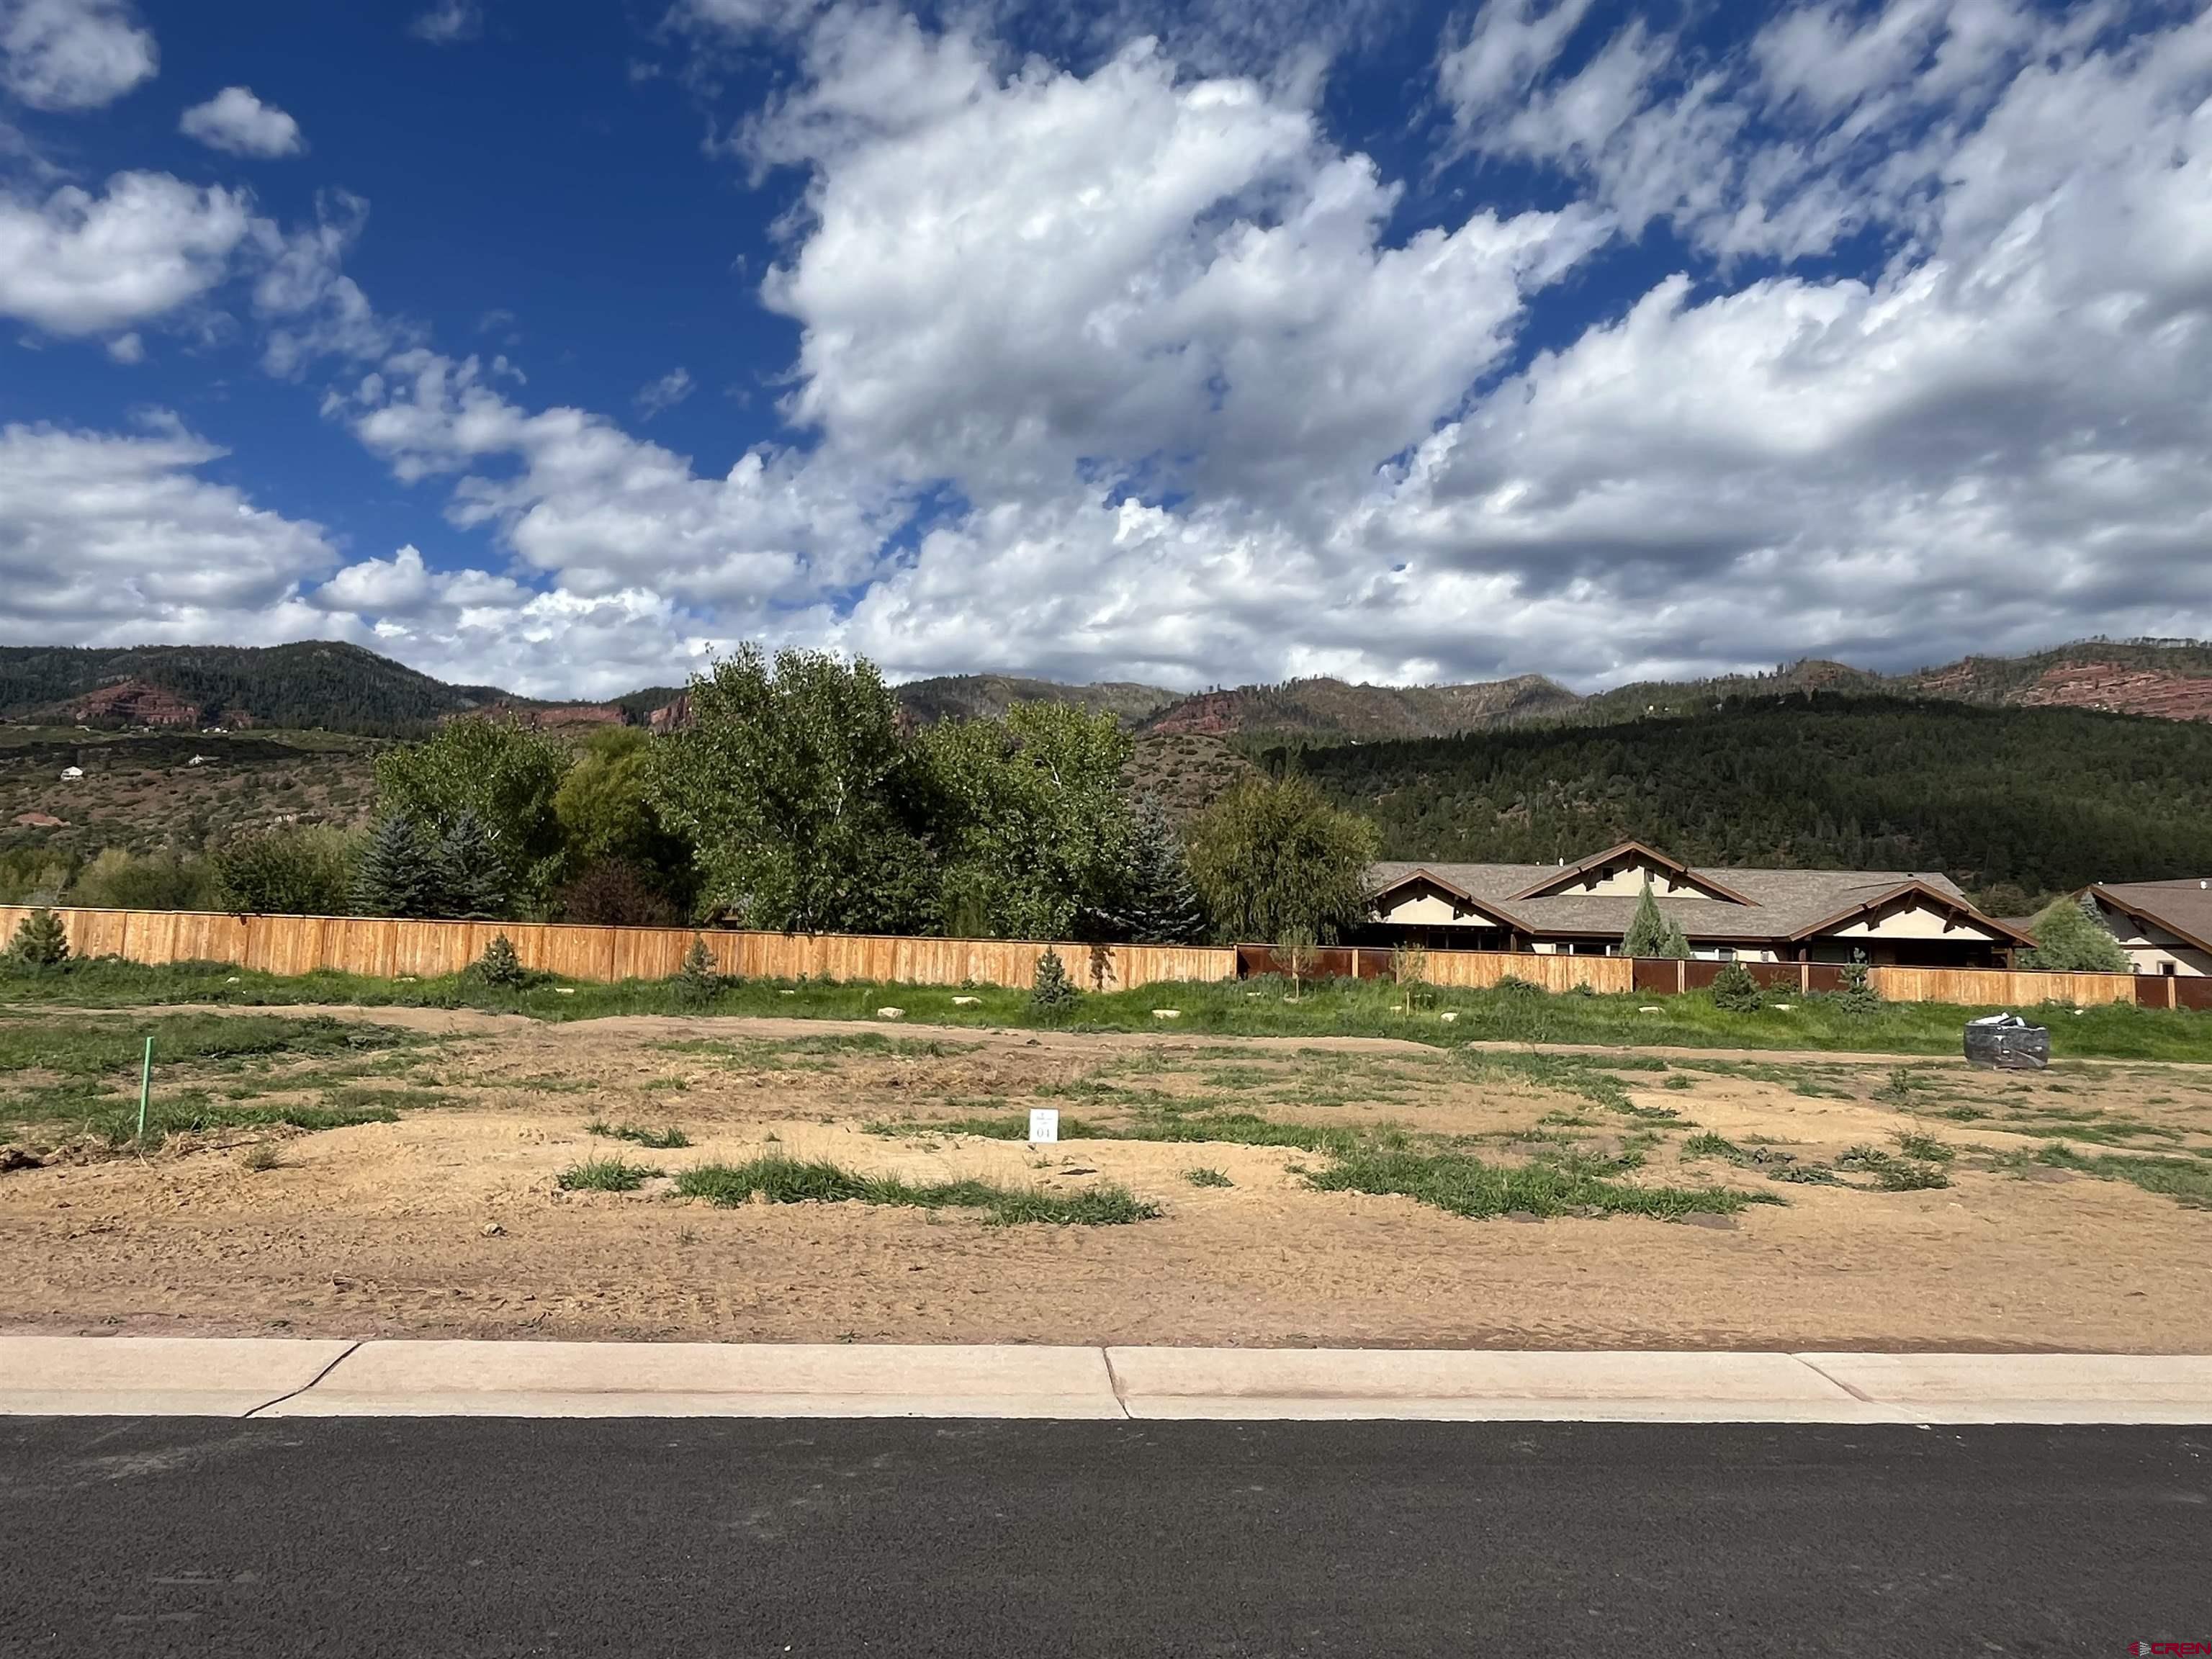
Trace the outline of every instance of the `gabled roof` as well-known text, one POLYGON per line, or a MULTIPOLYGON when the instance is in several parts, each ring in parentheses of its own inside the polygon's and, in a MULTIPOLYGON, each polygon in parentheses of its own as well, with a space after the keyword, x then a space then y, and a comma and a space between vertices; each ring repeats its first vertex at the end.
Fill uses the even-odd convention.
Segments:
POLYGON ((1832 915, 1805 926, 1787 936, 1793 940, 1801 940, 1847 924, 1863 915, 1882 908, 1901 897, 1917 897, 1932 902, 1938 908, 1971 918, 1974 925, 1999 931, 2017 945, 2033 947, 2036 942, 2030 934, 1999 919, 1984 915, 1954 890, 1947 890, 1914 876, 1883 891, 1869 896, 1832 915))
POLYGON ((1722 883, 1645 844, 1630 840, 1570 866, 1553 868, 1525 889, 1508 896, 1515 900, 1544 897, 1592 872, 1629 858, 1639 859, 1695 887, 1711 897, 1738 904, 1753 902, 1722 883))
MULTIPOLYGON (((1900 897, 1914 896, 2022 945, 2034 943, 2025 929, 1981 915, 1950 880, 1939 873, 1732 868, 1720 873, 1689 870, 1690 881, 1704 889, 1723 886, 1733 896, 1725 900, 1696 895, 1656 896, 1662 912, 1680 923, 1692 941, 1716 944, 1764 944, 1802 940, 1900 897)), ((1619 893, 1525 897, 1559 881, 1566 866, 1397 861, 1376 864, 1369 870, 1369 892, 1379 898, 1419 879, 1504 925, 1539 938, 1621 939, 1640 898, 1619 893)), ((1619 856, 1618 848, 1600 858, 1619 856)))
POLYGON ((2138 920, 2149 922, 2164 932, 2198 949, 2212 951, 2212 889, 2201 878, 2187 878, 2160 882, 2095 884, 2085 890, 2100 902, 2138 920))
POLYGON ((1526 931, 1529 924, 1492 899, 1481 896, 1428 866, 1376 866, 1370 872, 1370 902, 1417 883, 1427 883, 1453 899, 1508 927, 1526 931), (1376 884, 1379 872, 1394 871, 1397 873, 1381 876, 1380 884, 1376 884))

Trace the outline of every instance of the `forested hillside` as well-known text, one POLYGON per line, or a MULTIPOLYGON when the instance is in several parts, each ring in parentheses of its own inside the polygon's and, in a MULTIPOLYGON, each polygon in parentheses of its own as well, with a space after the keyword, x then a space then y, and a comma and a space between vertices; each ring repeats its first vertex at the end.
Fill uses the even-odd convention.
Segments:
POLYGON ((1730 700, 1702 714, 1608 726, 1525 727, 1451 738, 1306 750, 1297 758, 1329 794, 1377 822, 1388 858, 1550 862, 1636 837, 1698 863, 1942 871, 2003 909, 2094 881, 2212 875, 2212 726, 2057 708, 2002 708, 1820 693, 1794 697, 1730 700))
POLYGON ((416 732, 443 717, 504 699, 494 688, 449 685, 358 647, 328 641, 308 641, 273 647, 158 647, 126 648, 0 647, 0 720, 20 720, 37 714, 61 718, 68 704, 119 684, 141 681, 182 704, 176 723, 327 729, 372 735, 416 732))

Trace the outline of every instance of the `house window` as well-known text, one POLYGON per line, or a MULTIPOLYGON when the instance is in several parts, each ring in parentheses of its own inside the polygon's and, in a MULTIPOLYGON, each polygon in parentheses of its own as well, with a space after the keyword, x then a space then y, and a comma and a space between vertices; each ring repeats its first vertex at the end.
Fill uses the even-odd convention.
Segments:
POLYGON ((1734 947, 1722 946, 1717 948, 1715 953, 1715 959, 1723 962, 1734 961, 1736 957, 1737 952, 1734 947))
POLYGON ((2161 963, 2160 971, 2162 976, 2172 977, 2176 975, 2178 964, 2171 959, 2161 963))

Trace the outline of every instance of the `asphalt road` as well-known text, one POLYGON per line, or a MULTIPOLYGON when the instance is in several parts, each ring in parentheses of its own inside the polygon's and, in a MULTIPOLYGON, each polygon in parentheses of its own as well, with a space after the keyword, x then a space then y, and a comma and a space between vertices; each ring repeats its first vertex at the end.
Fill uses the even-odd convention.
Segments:
POLYGON ((2212 1430, 852 1422, 77 1419, 0 1419, 0 1655, 252 1655, 996 1656, 1800 1655, 2122 1655, 2138 1639, 2212 1639, 2212 1430))

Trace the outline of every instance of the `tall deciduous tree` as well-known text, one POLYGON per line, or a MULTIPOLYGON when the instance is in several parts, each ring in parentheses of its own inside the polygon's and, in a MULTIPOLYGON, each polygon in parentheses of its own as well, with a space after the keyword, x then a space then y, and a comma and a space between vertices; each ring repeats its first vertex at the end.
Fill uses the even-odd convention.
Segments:
POLYGON ((1121 781, 1131 741, 1113 715, 1070 704, 1035 702, 1015 705, 1002 719, 947 721, 922 732, 917 747, 931 782, 943 856, 948 910, 956 917, 975 919, 992 935, 1048 939, 1094 932, 1125 898, 1137 830, 1121 781))
POLYGON ((471 715, 451 721, 428 740, 390 750, 377 762, 378 805, 383 816, 406 816, 439 842, 447 836, 465 813, 474 815, 497 850, 508 895, 528 901, 537 899, 558 876, 562 836, 555 801, 573 757, 561 741, 507 720, 471 715))
POLYGON ((648 794, 665 825, 692 843, 702 882, 700 904, 754 927, 803 931, 918 931, 935 922, 940 908, 933 856, 917 829, 916 781, 900 734, 896 701, 872 665, 811 652, 783 651, 771 662, 748 645, 690 687, 691 725, 654 745, 648 794))
POLYGON ((1333 939, 1365 914, 1369 887, 1367 872, 1376 855, 1376 834, 1366 820, 1329 805, 1310 780, 1295 773, 1277 781, 1249 776, 1208 809, 1194 828, 1188 851, 1191 874, 1218 934, 1250 940, 1279 940, 1302 931, 1319 939, 1333 939))

